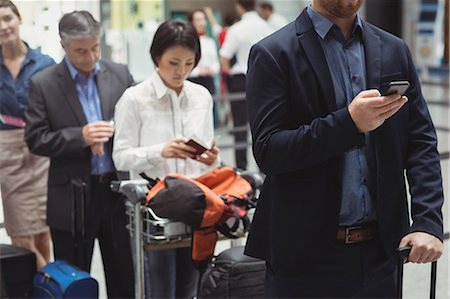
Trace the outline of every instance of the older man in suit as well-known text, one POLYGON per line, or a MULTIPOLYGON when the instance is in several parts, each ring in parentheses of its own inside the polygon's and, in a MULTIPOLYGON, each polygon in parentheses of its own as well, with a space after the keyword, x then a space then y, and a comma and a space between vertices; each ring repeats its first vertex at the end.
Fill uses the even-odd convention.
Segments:
POLYGON ((247 76, 247 102, 253 139, 254 155, 259 166, 267 175, 248 239, 246 254, 267 260, 266 297, 383 298, 395 297, 395 273, 396 247, 408 245, 413 247, 408 259, 413 262, 425 263, 437 260, 443 252, 443 225, 441 208, 443 203, 442 183, 435 131, 421 91, 420 84, 409 50, 402 40, 360 19, 356 13, 364 0, 313 0, 312 5, 305 9, 296 20, 254 46, 251 51, 247 76), (405 79, 411 84, 405 94, 381 95, 383 83, 405 79), (406 181, 408 181, 411 203, 412 223, 409 222, 406 181))
POLYGON ((111 122, 115 105, 125 89, 134 82, 126 66, 99 60, 101 29, 100 25, 87 11, 74 11, 63 16, 59 24, 59 30, 62 46, 66 54, 62 62, 33 77, 30 84, 29 106, 26 115, 27 122, 25 135, 28 146, 34 154, 50 157, 51 161, 49 172, 48 187, 47 222, 51 229, 55 258, 66 260, 89 272, 91 262, 94 240, 98 238, 104 265, 108 295, 112 298, 127 298, 134 297, 134 286, 133 271, 129 237, 125 227, 126 223, 124 205, 119 196, 110 190, 109 183, 117 177, 111 154, 114 128, 111 122), (83 181, 87 187, 86 213, 83 242, 85 246, 80 247, 73 234, 72 220, 75 212, 72 205, 72 184, 74 180, 83 181))

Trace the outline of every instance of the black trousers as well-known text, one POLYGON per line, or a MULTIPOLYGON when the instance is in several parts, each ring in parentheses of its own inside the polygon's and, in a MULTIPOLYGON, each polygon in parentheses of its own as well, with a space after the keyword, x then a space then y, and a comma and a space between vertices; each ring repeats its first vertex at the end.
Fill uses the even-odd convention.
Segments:
POLYGON ((209 92, 213 95, 215 94, 216 90, 214 81, 214 77, 210 76, 200 76, 196 77, 191 77, 187 79, 192 82, 197 83, 207 88, 209 92))
POLYGON ((306 274, 295 277, 281 277, 276 275, 273 271, 270 265, 266 263, 267 268, 265 286, 265 298, 396 298, 396 264, 389 259, 384 252, 379 238, 365 242, 347 245, 341 244, 336 244, 329 252, 318 259, 314 268, 306 274))
POLYGON ((63 231, 51 228, 55 259, 63 259, 75 265, 84 270, 89 272, 91 263, 94 244, 95 239, 98 239, 100 247, 106 281, 108 298, 134 298, 134 276, 133 263, 130 246, 130 239, 129 234, 125 227, 126 223, 125 207, 123 201, 118 194, 111 191, 108 182, 103 183, 93 180, 91 183, 91 195, 87 204, 85 236, 83 244, 79 244, 79 240, 75 240, 71 232, 63 231), (80 256, 84 257, 84 262, 80 260, 80 256))
MULTIPOLYGON (((248 118, 245 97, 240 100, 231 101, 230 103, 232 116, 233 120, 234 136, 235 144, 239 145, 243 145, 247 142, 248 128, 248 118)), ((231 75, 228 82, 228 91, 231 93, 238 93, 245 92, 246 88, 246 77, 242 73, 237 75, 231 75)), ((247 147, 242 148, 235 149, 236 167, 245 171, 247 167, 247 147)))

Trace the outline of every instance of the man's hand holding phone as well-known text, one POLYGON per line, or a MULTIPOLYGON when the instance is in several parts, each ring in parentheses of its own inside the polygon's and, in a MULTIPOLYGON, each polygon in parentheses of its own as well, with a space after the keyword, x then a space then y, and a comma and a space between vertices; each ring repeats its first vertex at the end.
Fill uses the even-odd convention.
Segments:
POLYGON ((400 94, 396 93, 390 95, 382 96, 379 90, 373 89, 371 90, 366 90, 359 93, 353 100, 349 106, 348 110, 353 121, 360 132, 363 133, 373 131, 384 123, 384 121, 396 113, 409 99, 405 96, 401 96, 400 94))
POLYGON ((102 156, 104 153, 104 143, 108 142, 111 137, 113 136, 114 132, 114 127, 111 121, 97 121, 85 125, 82 129, 82 134, 83 138, 87 145, 91 147, 92 154, 102 156))

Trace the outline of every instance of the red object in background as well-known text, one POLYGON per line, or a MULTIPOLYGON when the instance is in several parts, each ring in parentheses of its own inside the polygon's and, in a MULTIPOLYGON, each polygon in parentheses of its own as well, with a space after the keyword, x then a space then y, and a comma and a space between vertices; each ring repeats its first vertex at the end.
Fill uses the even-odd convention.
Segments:
POLYGON ((22 119, 18 117, 8 115, 0 114, 0 121, 5 124, 21 128, 24 128, 25 126, 25 121, 22 119))

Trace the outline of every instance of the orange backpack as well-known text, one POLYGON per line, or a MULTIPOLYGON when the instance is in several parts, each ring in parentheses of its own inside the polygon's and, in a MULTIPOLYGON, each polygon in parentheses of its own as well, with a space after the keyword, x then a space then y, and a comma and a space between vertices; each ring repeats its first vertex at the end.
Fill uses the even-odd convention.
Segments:
POLYGON ((233 233, 238 227, 241 220, 246 230, 249 222, 246 216, 248 208, 255 206, 254 191, 250 183, 230 167, 219 167, 205 174, 194 180, 179 174, 169 174, 162 180, 156 183, 150 190, 147 196, 147 204, 158 216, 182 222, 191 226, 193 230, 192 243, 192 259, 196 268, 204 268, 213 256, 218 236, 217 229, 230 238, 236 237, 233 233), (235 220, 233 227, 227 225, 226 220, 234 216, 235 220))

